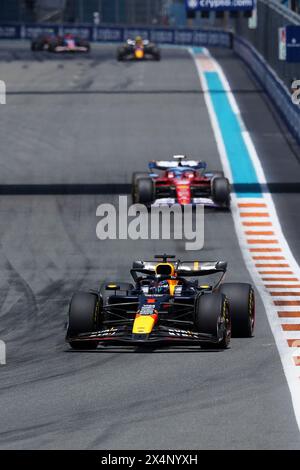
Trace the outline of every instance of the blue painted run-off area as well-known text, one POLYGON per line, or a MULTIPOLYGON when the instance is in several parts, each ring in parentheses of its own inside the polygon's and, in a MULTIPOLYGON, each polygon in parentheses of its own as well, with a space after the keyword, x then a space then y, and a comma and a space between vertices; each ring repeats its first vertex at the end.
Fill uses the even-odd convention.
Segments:
POLYGON ((241 126, 237 116, 233 111, 225 89, 217 72, 205 72, 205 76, 207 83, 209 92, 217 119, 222 136, 228 159, 231 169, 233 180, 233 184, 237 187, 236 192, 239 197, 250 197, 248 198, 262 197, 262 194, 256 172, 248 150, 243 138, 241 126))

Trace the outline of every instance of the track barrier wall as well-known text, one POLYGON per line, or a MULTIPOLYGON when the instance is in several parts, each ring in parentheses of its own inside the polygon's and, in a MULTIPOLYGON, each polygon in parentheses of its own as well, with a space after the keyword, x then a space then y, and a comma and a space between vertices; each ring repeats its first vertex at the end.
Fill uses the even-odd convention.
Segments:
POLYGON ((195 29, 150 28, 146 27, 109 27, 105 26, 101 27, 97 27, 81 25, 60 25, 42 24, 38 25, 14 24, 0 24, 0 39, 32 39, 40 34, 51 33, 59 34, 70 33, 83 37, 93 42, 115 42, 117 43, 125 41, 128 37, 134 37, 138 35, 160 44, 195 46, 205 46, 232 47, 232 33, 227 31, 195 29))
POLYGON ((286 123, 291 133, 297 140, 300 144, 300 105, 295 105, 292 100, 292 93, 269 65, 253 46, 247 40, 235 35, 233 43, 233 48, 237 55, 245 62, 261 85, 264 89, 286 123))

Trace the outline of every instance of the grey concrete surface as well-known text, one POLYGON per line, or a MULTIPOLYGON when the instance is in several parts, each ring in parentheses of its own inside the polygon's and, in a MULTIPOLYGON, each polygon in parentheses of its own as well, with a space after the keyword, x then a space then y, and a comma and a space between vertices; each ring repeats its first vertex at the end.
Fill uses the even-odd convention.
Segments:
MULTIPOLYGON (((0 449, 7 449, 289 449, 300 448, 299 435, 293 413, 288 389, 276 348, 261 301, 257 299, 257 330, 254 338, 244 340, 234 339, 228 351, 202 351, 198 346, 163 348, 141 351, 128 347, 100 347, 96 352, 71 352, 64 341, 67 304, 74 291, 96 286, 108 279, 128 280, 128 269, 133 259, 147 257, 162 251, 175 252, 180 258, 227 259, 230 267, 228 280, 251 281, 242 259, 230 214, 207 211, 205 219, 205 247, 201 253, 185 253, 183 241, 110 241, 100 242, 96 237, 96 207, 103 202, 116 202, 116 196, 7 196, 0 198, 0 338, 7 342, 7 365, 0 368, 0 449)), ((188 93, 129 96, 109 95, 82 95, 75 106, 71 95, 50 96, 12 95, 9 103, 1 112, 1 137, 4 141, 1 157, 1 182, 64 182, 69 181, 93 183, 98 174, 115 182, 125 183, 134 169, 143 169, 149 158, 182 152, 206 157, 215 169, 221 167, 202 95, 188 93), (19 129, 12 137, 9 128, 19 129), (77 126, 72 128, 70 117, 77 126)), ((145 70, 144 81, 154 89, 168 89, 168 76, 172 87, 192 89, 198 85, 197 75, 188 54, 181 51, 164 51, 164 61, 158 64, 116 64, 110 56, 111 48, 100 48, 84 65, 88 71, 91 62, 104 55, 95 74, 102 87, 101 73, 126 91, 125 77, 134 84, 140 66, 145 70)), ((6 73, 14 77, 22 68, 22 53, 12 47, 15 60, 10 63, 16 69, 6 73)), ((64 71, 53 72, 53 79, 62 72, 68 78, 78 58, 63 62, 64 71)), ((27 55, 28 71, 35 80, 35 72, 29 72, 37 59, 27 55)), ((50 58, 47 68, 57 60, 50 58)), ((34 87, 42 86, 38 79, 34 87)))

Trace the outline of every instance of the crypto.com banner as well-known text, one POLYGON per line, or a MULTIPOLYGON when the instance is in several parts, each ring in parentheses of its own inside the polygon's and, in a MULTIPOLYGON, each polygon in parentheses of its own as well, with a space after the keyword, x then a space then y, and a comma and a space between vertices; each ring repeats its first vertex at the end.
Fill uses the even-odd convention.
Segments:
POLYGON ((255 6, 255 0, 185 0, 186 6, 187 9, 192 11, 211 10, 233 10, 238 11, 253 10, 255 6))

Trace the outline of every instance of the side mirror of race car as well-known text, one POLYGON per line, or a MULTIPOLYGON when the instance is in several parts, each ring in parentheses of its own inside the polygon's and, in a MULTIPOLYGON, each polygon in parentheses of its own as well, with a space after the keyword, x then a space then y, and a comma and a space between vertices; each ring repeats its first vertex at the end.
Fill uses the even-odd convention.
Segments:
POLYGON ((220 261, 216 264, 216 268, 219 270, 226 272, 228 263, 224 261, 220 261))

